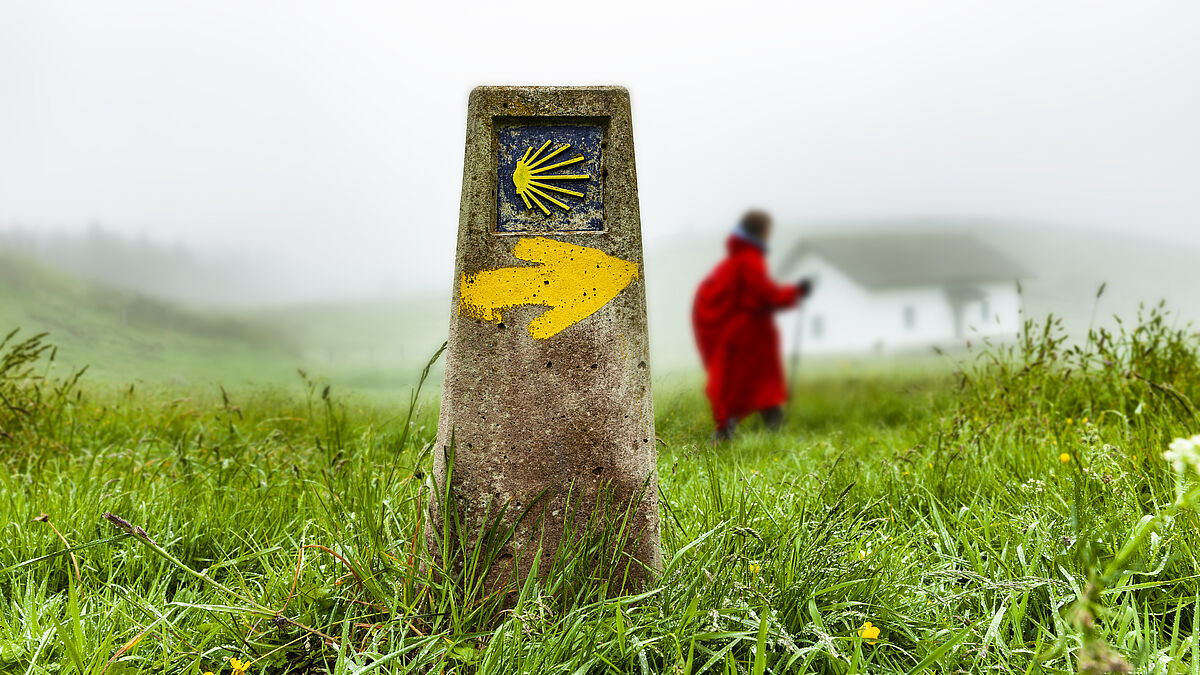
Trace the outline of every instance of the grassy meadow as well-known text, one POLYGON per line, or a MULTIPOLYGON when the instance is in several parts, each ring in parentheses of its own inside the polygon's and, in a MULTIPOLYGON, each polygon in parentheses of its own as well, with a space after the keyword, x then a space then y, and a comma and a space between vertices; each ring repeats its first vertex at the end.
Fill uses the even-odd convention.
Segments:
POLYGON ((176 382, 126 387, 75 367, 51 366, 53 340, 17 332, 0 349, 0 624, 0 674, 213 673, 940 673, 1200 672, 1200 551, 1190 463, 1179 473, 1162 456, 1173 439, 1200 433, 1200 340, 1153 309, 1114 334, 1099 330, 1073 344, 1052 323, 1028 326, 1019 343, 978 348, 951 368, 855 376, 815 375, 802 380, 784 432, 771 435, 748 423, 734 442, 711 448, 707 407, 694 379, 655 384, 664 560, 660 583, 635 596, 614 596, 569 562, 524 585, 511 607, 454 574, 437 574, 423 545, 422 510, 436 424, 436 376, 404 400, 348 391, 308 374, 263 386, 233 380, 225 387, 176 382))

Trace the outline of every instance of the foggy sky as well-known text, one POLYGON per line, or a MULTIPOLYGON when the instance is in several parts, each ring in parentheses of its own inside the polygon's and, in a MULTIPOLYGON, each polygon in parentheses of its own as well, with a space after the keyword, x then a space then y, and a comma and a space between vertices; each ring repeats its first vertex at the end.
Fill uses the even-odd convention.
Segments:
POLYGON ((631 89, 643 224, 649 249, 725 228, 750 204, 769 208, 781 222, 925 217, 1051 222, 1074 228, 1136 232, 1200 244, 1200 3, 900 1, 723 3, 719 12, 695 3, 447 3, 31 0, 0 5, 0 227, 81 230, 96 221, 111 229, 206 249, 236 251, 291 270, 281 285, 321 294, 449 287, 460 192, 467 94, 477 84, 622 84, 631 89))

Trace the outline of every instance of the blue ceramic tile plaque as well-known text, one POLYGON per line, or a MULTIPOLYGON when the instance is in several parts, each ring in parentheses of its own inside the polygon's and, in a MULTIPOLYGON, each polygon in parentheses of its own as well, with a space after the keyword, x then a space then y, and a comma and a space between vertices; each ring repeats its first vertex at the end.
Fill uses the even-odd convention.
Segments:
POLYGON ((598 124, 513 124, 497 126, 498 145, 497 234, 516 234, 570 232, 602 232, 604 228, 603 189, 601 156, 605 129, 598 124))

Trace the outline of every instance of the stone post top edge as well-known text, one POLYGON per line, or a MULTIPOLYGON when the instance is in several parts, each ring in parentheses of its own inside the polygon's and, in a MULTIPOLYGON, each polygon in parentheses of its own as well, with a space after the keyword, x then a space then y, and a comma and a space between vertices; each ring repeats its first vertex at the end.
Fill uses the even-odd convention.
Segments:
POLYGON ((471 92, 469 98, 470 107, 517 104, 518 108, 525 106, 561 105, 565 104, 571 107, 594 105, 628 107, 630 103, 630 95, 628 89, 622 86, 506 86, 484 85, 475 87, 471 92))
POLYGON ((583 93, 591 91, 609 93, 623 93, 628 95, 628 89, 620 85, 516 85, 480 85, 473 88, 471 96, 492 93, 525 93, 548 92, 576 92, 583 93))

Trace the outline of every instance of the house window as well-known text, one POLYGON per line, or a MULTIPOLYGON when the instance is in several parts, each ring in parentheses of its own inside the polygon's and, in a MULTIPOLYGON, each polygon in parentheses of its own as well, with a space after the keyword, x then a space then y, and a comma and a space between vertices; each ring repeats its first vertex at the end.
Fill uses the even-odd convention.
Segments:
POLYGON ((824 331, 825 327, 822 315, 816 315, 812 317, 810 330, 812 338, 819 340, 824 337, 824 331))
POLYGON ((916 326, 916 308, 912 305, 905 305, 903 312, 903 317, 904 327, 908 330, 914 330, 916 326))

